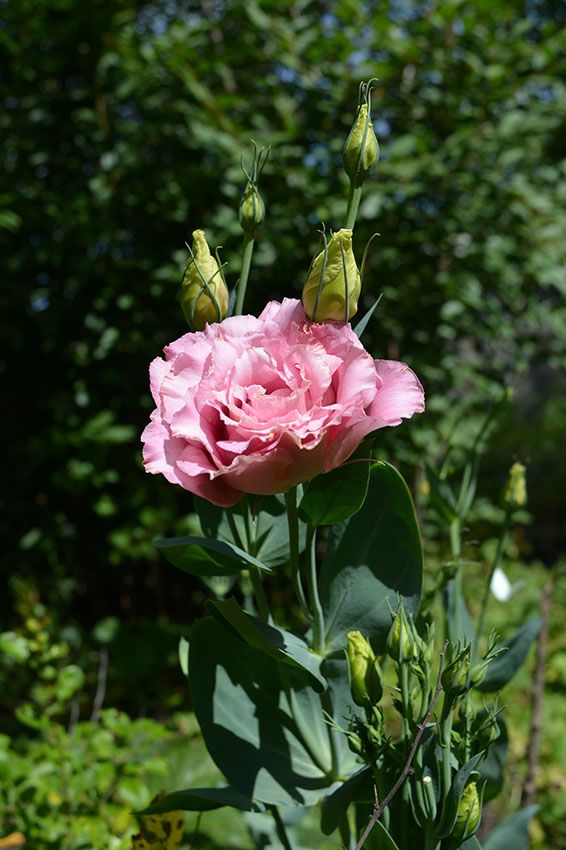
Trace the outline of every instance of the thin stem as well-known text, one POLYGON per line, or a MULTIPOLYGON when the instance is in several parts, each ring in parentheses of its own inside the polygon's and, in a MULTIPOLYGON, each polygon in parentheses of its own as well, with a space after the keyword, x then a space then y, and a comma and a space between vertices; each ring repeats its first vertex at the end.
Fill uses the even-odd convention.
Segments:
POLYGON ((276 806, 272 806, 270 810, 275 822, 277 835, 285 850, 293 850, 293 849, 286 831, 285 825, 282 819, 278 809, 276 806))
POLYGON ((259 574, 259 571, 256 567, 250 566, 249 573, 257 609, 260 616, 265 622, 270 622, 271 616, 262 584, 259 574))
POLYGON ((345 228, 353 230, 355 223, 361 198, 362 187, 355 187, 353 182, 351 180, 350 185, 346 215, 345 228))
POLYGON ((238 288, 234 315, 241 315, 243 311, 244 300, 247 286, 254 246, 254 238, 244 234, 242 264, 240 278, 238 282, 238 288))
POLYGON ((354 850, 362 850, 364 844, 374 826, 399 789, 403 784, 411 771, 411 766, 419 745, 421 738, 432 715, 439 697, 442 688, 441 679, 445 656, 448 645, 448 641, 446 640, 440 657, 439 670, 434 694, 425 716, 419 724, 407 761, 401 773, 393 786, 381 803, 376 802, 372 815, 354 850))
POLYGON ((442 762, 442 781, 443 799, 447 799, 452 782, 451 747, 451 741, 453 717, 453 713, 452 706, 445 695, 441 719, 442 762))
POLYGON ((305 618, 309 620, 309 615, 308 606, 302 584, 299 568, 299 521, 297 509, 297 486, 290 488, 285 495, 287 511, 289 538, 289 558, 292 582, 298 600, 305 618))
POLYGON ((316 571, 316 528, 309 523, 307 530, 306 553, 306 575, 310 606, 313 617, 312 625, 313 633, 313 649, 320 653, 324 644, 325 637, 324 616, 318 592, 317 576, 316 571))
POLYGON ((479 644, 484 628, 487 609, 489 601, 491 586, 494 574, 496 570, 499 566, 507 543, 509 530, 510 518, 510 512, 507 511, 499 539, 495 556, 491 565, 484 591, 476 635, 475 645, 479 649, 479 644))

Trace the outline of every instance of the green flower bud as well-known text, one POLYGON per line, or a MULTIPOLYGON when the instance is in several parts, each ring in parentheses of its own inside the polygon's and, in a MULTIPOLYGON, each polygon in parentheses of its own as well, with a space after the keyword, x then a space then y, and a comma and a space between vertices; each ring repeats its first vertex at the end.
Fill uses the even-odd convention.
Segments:
POLYGON ((395 661, 399 663, 411 663, 419 660, 424 649, 424 643, 417 633, 413 623, 407 617, 402 604, 400 604, 394 617, 392 626, 389 633, 387 641, 387 651, 390 657, 395 661))
POLYGON ((352 248, 352 229, 342 229, 333 234, 323 250, 313 260, 303 291, 303 306, 308 317, 313 321, 320 323, 329 320, 347 322, 357 313, 358 300, 361 289, 361 279, 352 248))
POLYGON ((382 696, 383 690, 381 672, 375 655, 367 639, 358 631, 350 631, 348 635, 347 655, 352 696, 355 703, 363 707, 369 707, 378 703, 382 696))
POLYGON ((227 288, 219 265, 216 259, 212 256, 203 231, 197 229, 193 234, 193 241, 191 255, 184 272, 181 296, 181 306, 186 320, 192 330, 203 330, 206 324, 220 321, 227 315, 229 298, 227 288))
POLYGON ((248 181, 239 208, 239 219, 242 229, 246 235, 253 237, 256 230, 263 221, 265 217, 265 206, 256 184, 252 181, 248 181))
POLYGON ((343 158, 345 170, 353 184, 358 187, 363 184, 371 172, 379 156, 379 148, 372 124, 369 97, 358 108, 358 112, 344 148, 343 158))
POLYGON ((450 837, 454 843, 458 846, 465 841, 474 835, 479 825, 481 814, 481 802, 476 782, 472 781, 466 787, 459 802, 457 812, 456 821, 450 837))
POLYGON ((515 510, 524 507, 527 503, 526 480, 526 469, 524 465, 520 463, 514 463, 511 467, 503 498, 505 506, 511 510, 515 510))
POLYGON ((462 696, 471 688, 470 665, 470 645, 467 645, 442 672, 441 681, 443 690, 452 697, 462 696))

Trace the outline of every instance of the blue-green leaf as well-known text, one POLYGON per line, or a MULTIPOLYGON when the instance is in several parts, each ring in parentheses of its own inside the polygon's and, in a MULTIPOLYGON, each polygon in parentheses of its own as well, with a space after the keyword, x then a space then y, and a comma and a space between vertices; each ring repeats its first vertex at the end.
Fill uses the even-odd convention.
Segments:
POLYGON ((360 509, 366 497, 369 482, 370 466, 367 460, 351 460, 331 472, 318 476, 312 480, 306 488, 299 506, 299 512, 302 518, 315 526, 329 525, 346 520, 360 509))
POLYGON ((531 818, 535 815, 539 808, 539 806, 535 804, 519 811, 501 823, 491 831, 483 845, 484 850, 528 850, 529 843, 528 824, 531 818))
POLYGON ((407 612, 416 614, 419 604, 422 582, 422 548, 412 500, 404 480, 393 466, 380 462, 372 466, 367 497, 362 508, 346 522, 334 527, 330 536, 320 578, 320 595, 325 617, 326 637, 326 650, 328 654, 338 652, 346 646, 348 630, 359 629, 370 639, 376 649, 383 649, 391 624, 390 607, 395 610, 398 597, 402 598, 407 612))
POLYGON ((155 544, 163 553, 166 559, 175 566, 194 575, 203 576, 231 575, 251 566, 264 571, 270 571, 269 567, 262 563, 234 544, 218 540, 196 537, 182 537, 156 540, 155 544))
POLYGON ((321 808, 321 830, 326 835, 331 834, 342 822, 351 803, 358 800, 371 801, 372 797, 373 780, 371 767, 365 766, 360 768, 324 799, 321 808))
MULTIPOLYGON (((195 496, 194 503, 204 534, 209 538, 221 540, 245 550, 255 553, 255 557, 268 567, 275 567, 287 561, 289 557, 288 528, 285 500, 283 496, 249 496, 247 504, 240 503, 232 508, 221 508, 195 496), (247 522, 244 516, 247 511, 247 522)), ((300 546, 302 551, 305 543, 305 529, 301 527, 300 546)))
POLYGON ((173 811, 209 811, 228 806, 243 811, 261 811, 263 807, 229 786, 215 788, 198 788, 182 790, 171 793, 153 803, 138 814, 145 815, 167 813, 173 811))
POLYGON ((285 666, 284 687, 281 676, 282 664, 269 655, 239 640, 227 639, 225 627, 208 617, 196 623, 191 633, 189 667, 192 702, 208 751, 230 785, 246 797, 268 804, 288 806, 315 805, 334 785, 329 731, 319 697, 304 676, 285 666))
POLYGON ((233 597, 225 601, 209 601, 209 608, 215 619, 232 629, 249 645, 306 674, 312 686, 319 692, 325 691, 327 685, 325 679, 320 670, 321 657, 313 653, 302 639, 276 626, 268 624, 244 611, 233 597))
POLYGON ((503 688, 513 677, 525 660, 532 642, 537 635, 543 622, 541 617, 533 617, 525 622, 513 636, 500 644, 499 649, 505 646, 506 650, 492 660, 487 668, 484 678, 476 688, 483 692, 495 692, 503 688))

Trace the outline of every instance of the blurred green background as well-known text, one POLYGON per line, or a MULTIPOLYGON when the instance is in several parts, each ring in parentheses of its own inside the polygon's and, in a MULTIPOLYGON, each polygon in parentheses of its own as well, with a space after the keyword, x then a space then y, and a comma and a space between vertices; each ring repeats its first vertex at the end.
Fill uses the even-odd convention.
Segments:
MULTIPOLYGON (((379 77, 372 108, 382 159, 364 191, 354 242, 358 255, 376 230, 368 262, 362 311, 382 292, 384 296, 363 340, 376 356, 405 359, 418 372, 428 393, 428 415, 382 438, 381 450, 399 462, 418 496, 423 460, 442 453, 449 431, 473 423, 505 385, 515 393, 491 440, 473 532, 489 543, 493 507, 513 459, 527 462, 531 521, 514 539, 517 578, 526 584, 524 601, 501 606, 500 620, 520 623, 520 606, 536 613, 537 595, 560 556, 563 539, 560 506, 566 470, 560 439, 564 421, 566 190, 564 175, 566 89, 560 55, 566 12, 554 0, 337 2, 90 0, 4 0, 0 3, 1 113, 0 235, 2 258, 0 373, 3 381, 2 579, 7 589, 0 600, 4 633, 2 730, 13 737, 27 775, 31 761, 49 763, 49 735, 67 735, 70 711, 90 718, 97 681, 105 681, 105 704, 170 724, 142 732, 151 743, 191 720, 171 713, 187 707, 184 685, 176 663, 177 640, 200 610, 207 591, 162 562, 151 545, 154 536, 181 533, 190 521, 191 496, 142 470, 139 437, 152 408, 146 367, 168 341, 186 332, 177 297, 190 232, 204 227, 210 243, 222 245, 228 283, 234 286, 239 270, 241 237, 236 213, 244 181, 238 161, 251 139, 274 148, 260 186, 268 211, 255 256, 247 307, 255 313, 270 297, 299 296, 322 221, 337 229, 343 222, 348 183, 341 169, 341 148, 353 120, 359 80, 379 77), (61 647, 55 658, 45 656, 47 646, 61 647)), ((137 805, 151 785, 139 763, 139 774, 127 777, 139 793, 120 791, 122 822, 100 814, 112 838, 62 838, 74 805, 43 801, 32 821, 43 824, 62 813, 64 826, 48 840, 42 825, 33 847, 127 847, 128 810, 137 805)), ((562 815, 555 807, 557 755, 548 751, 544 777, 547 815, 538 822, 538 848, 566 847, 562 815)), ((566 656, 557 595, 551 630, 551 697, 564 698, 566 656)), ((100 745, 129 745, 136 729, 113 727, 100 745)), ((16 796, 0 831, 20 828, 16 796)), ((132 764, 142 751, 133 745, 123 764, 132 764)), ((523 683, 524 711, 528 712, 529 677, 523 683)), ((430 569, 442 557, 431 544, 430 569)))

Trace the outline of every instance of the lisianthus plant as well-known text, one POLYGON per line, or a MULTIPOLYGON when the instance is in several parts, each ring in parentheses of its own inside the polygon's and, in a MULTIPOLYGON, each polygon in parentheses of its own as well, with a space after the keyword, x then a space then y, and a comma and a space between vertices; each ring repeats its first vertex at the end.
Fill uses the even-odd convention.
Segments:
MULTIPOLYGON (((505 644, 483 633, 487 596, 478 625, 473 624, 462 597, 461 527, 474 499, 481 438, 458 467, 429 468, 429 482, 440 522, 445 525, 454 556, 434 586, 423 591, 423 558, 419 531, 410 491, 394 465, 372 459, 382 428, 396 427, 425 410, 424 389, 407 363, 372 358, 359 339, 374 309, 354 325, 366 259, 358 267, 352 236, 363 185, 378 160, 369 83, 361 86, 356 118, 344 149, 344 165, 351 184, 344 220, 333 232, 322 229, 322 243, 305 276, 302 301, 290 297, 268 303, 258 317, 243 312, 256 237, 266 210, 257 185, 269 152, 255 147, 239 212, 243 234, 242 273, 230 295, 220 257, 212 254, 202 230, 194 231, 180 301, 191 331, 170 344, 149 368, 155 409, 142 437, 145 468, 192 493, 202 535, 157 541, 170 563, 202 579, 214 593, 182 652, 194 709, 208 750, 227 781, 221 787, 175 790, 149 808, 153 814, 177 810, 207 811, 227 805, 242 811, 261 847, 300 850, 294 827, 304 812, 318 806, 321 831, 349 850, 364 848, 476 848, 483 801, 494 794, 506 734, 498 702, 481 696, 498 691, 519 667, 539 624, 531 622, 505 644), (277 571, 290 577, 296 600, 295 616, 282 623, 270 608, 270 580, 277 571), (443 597, 444 617, 438 617, 437 598, 443 597)), ((514 496, 507 495, 501 547, 524 491, 514 481, 514 496)), ((524 832, 528 810, 505 828, 524 832)), ((496 834, 482 846, 490 850, 498 846, 496 834)), ((498 562, 488 575, 488 589, 498 562)))

